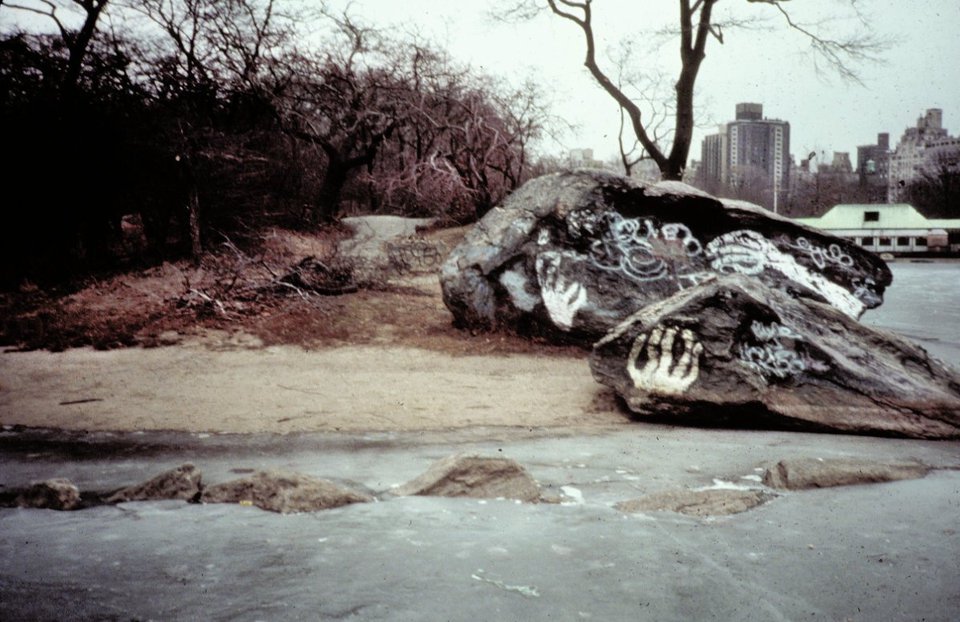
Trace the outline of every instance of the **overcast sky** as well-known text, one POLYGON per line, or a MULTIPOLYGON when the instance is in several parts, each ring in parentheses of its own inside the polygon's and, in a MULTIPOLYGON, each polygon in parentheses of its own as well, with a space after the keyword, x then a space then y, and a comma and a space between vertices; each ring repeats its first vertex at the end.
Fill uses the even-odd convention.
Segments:
MULTIPOLYGON (((726 31, 723 46, 711 39, 698 82, 697 96, 698 118, 705 127, 697 132, 690 157, 699 159, 700 137, 715 130, 715 124, 733 119, 735 103, 743 101, 762 102, 766 116, 791 122, 791 151, 798 160, 813 151, 849 151, 855 164, 856 146, 875 143, 877 132, 889 132, 893 143, 928 108, 943 108, 945 125, 953 135, 960 133, 960 0, 858 0, 862 8, 869 9, 876 34, 898 39, 884 55, 885 64, 858 64, 863 86, 844 82, 829 72, 818 73, 802 35, 779 28, 780 20, 773 19, 759 31, 726 31)), ((562 147, 591 147, 601 159, 615 154, 619 118, 615 104, 592 80, 583 67, 583 38, 575 25, 550 15, 519 25, 499 24, 486 15, 500 0, 353 0, 351 11, 384 26, 414 25, 446 46, 458 58, 495 75, 518 81, 529 75, 542 82, 555 101, 555 112, 580 127, 562 147)), ((651 38, 644 30, 676 22, 677 0, 594 0, 594 9, 600 49, 614 48, 620 39, 630 39, 641 53, 647 52, 651 38)), ((811 21, 841 14, 848 0, 799 0, 788 3, 801 19, 811 21)), ((657 64, 676 76, 676 44, 670 42, 658 52, 644 55, 635 63, 638 70, 657 64)), ((724 0, 716 5, 722 14, 777 16, 765 7, 742 0, 724 0)), ((840 30, 861 27, 848 19, 833 26, 840 30)), ((347 0, 332 0, 333 6, 346 6, 347 0)))
MULTIPOLYGON (((791 151, 798 161, 810 152, 849 151, 855 164, 856 146, 875 143, 877 132, 889 132, 894 146, 904 130, 929 108, 943 108, 945 126, 956 136, 960 128, 960 0, 856 0, 871 17, 875 35, 897 39, 884 55, 884 64, 857 64, 863 85, 845 82, 829 72, 818 72, 803 36, 780 27, 781 22, 771 8, 742 0, 722 0, 717 4, 716 15, 768 16, 771 20, 756 30, 726 30, 724 45, 711 39, 698 81, 696 103, 698 123, 690 158, 699 159, 701 136, 714 132, 717 124, 733 119, 736 102, 762 102, 766 116, 791 122, 791 151)), ((570 148, 592 148, 601 160, 617 154, 618 109, 612 101, 583 69, 583 36, 574 24, 548 14, 520 24, 504 24, 491 19, 489 11, 512 0, 327 0, 334 9, 350 6, 350 13, 399 35, 413 28, 449 50, 454 57, 479 69, 517 84, 530 77, 540 82, 553 102, 553 112, 579 128, 563 137, 562 144, 544 144, 546 150, 558 153, 570 148)), ((669 40, 658 50, 652 49, 652 31, 677 22, 677 0, 593 0, 601 65, 613 75, 615 70, 605 51, 616 49, 620 41, 630 41, 637 53, 632 69, 644 71, 658 67, 673 79, 679 65, 676 42, 669 40)), ((841 16, 851 0, 795 0, 785 3, 798 18, 809 22, 841 16)), ((858 21, 840 19, 830 23, 840 33, 861 27, 858 21)), ((17 13, 6 10, 1 19, 9 19, 17 13)))

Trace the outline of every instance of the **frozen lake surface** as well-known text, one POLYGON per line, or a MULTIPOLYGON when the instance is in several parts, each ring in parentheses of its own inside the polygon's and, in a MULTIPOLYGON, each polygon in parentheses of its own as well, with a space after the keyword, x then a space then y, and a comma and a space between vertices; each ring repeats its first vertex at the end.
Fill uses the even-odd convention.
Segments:
POLYGON ((889 265, 895 279, 884 297, 884 303, 878 309, 867 311, 861 319, 864 324, 891 330, 916 342, 936 357, 960 370, 960 262, 935 262, 927 263, 898 261, 889 265))
POLYGON ((142 479, 187 459, 199 465, 208 483, 236 477, 231 470, 280 468, 322 476, 343 475, 359 486, 381 491, 421 473, 434 460, 460 450, 513 457, 526 466, 548 494, 567 492, 570 504, 522 504, 507 500, 400 498, 309 514, 285 516, 237 505, 144 502, 72 512, 0 509, 0 617, 4 620, 665 620, 953 620, 960 605, 960 537, 957 533, 960 490, 958 443, 798 433, 695 429, 641 424, 594 434, 532 436, 521 430, 464 431, 448 434, 296 435, 292 436, 148 434, 132 436, 98 435, 105 449, 63 460, 70 448, 52 443, 0 452, 0 467, 6 480, 19 482, 44 472, 67 476, 84 488, 103 489, 142 479), (921 461, 942 468, 919 480, 786 493, 760 507, 738 515, 701 519, 671 513, 623 514, 612 504, 656 491, 717 486, 761 486, 755 479, 760 464, 801 456, 921 461))

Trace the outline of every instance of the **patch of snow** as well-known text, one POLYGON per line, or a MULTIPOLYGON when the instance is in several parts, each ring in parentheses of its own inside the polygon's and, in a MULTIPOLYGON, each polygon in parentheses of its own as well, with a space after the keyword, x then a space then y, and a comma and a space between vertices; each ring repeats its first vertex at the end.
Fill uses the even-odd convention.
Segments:
POLYGON ((551 544, 551 550, 558 555, 565 556, 572 554, 572 548, 555 544, 551 544))
POLYGON ((584 504, 584 500, 582 492, 577 488, 570 486, 562 486, 560 489, 563 495, 573 500, 570 502, 565 502, 561 505, 580 505, 584 504))
POLYGON ((479 570, 475 573, 471 574, 471 578, 483 582, 489 583, 506 591, 515 592, 527 597, 538 597, 541 595, 535 586, 515 585, 507 584, 501 580, 491 579, 483 576, 483 570, 479 570))
POLYGON ((728 490, 747 491, 751 490, 751 487, 738 484, 718 479, 713 479, 713 485, 694 489, 695 491, 718 490, 728 490))

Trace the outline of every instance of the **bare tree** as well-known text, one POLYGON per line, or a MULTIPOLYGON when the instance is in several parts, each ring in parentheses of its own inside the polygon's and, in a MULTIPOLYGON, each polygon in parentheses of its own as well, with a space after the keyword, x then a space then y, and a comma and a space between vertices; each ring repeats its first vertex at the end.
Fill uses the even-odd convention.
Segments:
POLYGON ((367 200, 371 209, 439 214, 458 220, 481 215, 527 178, 531 144, 546 123, 546 111, 539 93, 532 84, 513 89, 489 78, 479 77, 467 68, 458 66, 444 53, 417 39, 398 41, 345 15, 325 14, 335 30, 323 54, 300 53, 290 58, 290 83, 277 98, 282 127, 291 135, 322 152, 325 166, 316 202, 311 208, 312 221, 335 219, 345 200, 367 200))
MULTIPOLYGON (((594 79, 617 103, 624 112, 637 141, 648 156, 656 162, 664 179, 681 180, 689 153, 694 127, 694 88, 711 39, 723 44, 724 30, 749 24, 751 19, 719 20, 713 12, 719 0, 678 0, 677 28, 671 32, 679 41, 681 66, 674 83, 673 127, 669 144, 655 133, 656 121, 646 117, 636 99, 629 96, 599 63, 594 17, 594 0, 530 0, 516 5, 506 13, 506 17, 525 18, 545 10, 576 25, 584 36, 585 51, 584 64, 594 79)), ((857 0, 845 0, 863 24, 859 34, 842 38, 829 37, 819 26, 809 26, 795 19, 785 6, 790 0, 742 0, 758 9, 772 10, 789 27, 807 39, 816 58, 848 80, 857 80, 854 63, 875 58, 887 42, 870 34, 865 14, 861 11, 857 0)))
MULTIPOLYGON (((632 60, 635 54, 633 42, 621 42, 616 55, 611 57, 617 72, 617 87, 625 93, 640 107, 642 117, 646 119, 647 131, 655 145, 664 145, 672 139, 672 127, 669 120, 674 116, 674 103, 667 87, 668 78, 663 72, 656 70, 645 72, 639 72, 632 68, 632 60)), ((631 176, 635 167, 643 161, 652 159, 650 154, 643 146, 628 126, 628 118, 626 110, 622 106, 618 108, 619 116, 618 145, 621 165, 625 175, 631 176)))
POLYGON ((84 60, 97 29, 98 22, 109 0, 40 0, 36 2, 22 4, 18 2, 4 2, 0 0, 0 9, 7 8, 46 16, 52 20, 69 52, 67 68, 62 78, 62 85, 65 91, 73 91, 80 77, 84 60), (79 28, 72 28, 68 26, 61 11, 70 12, 80 12, 81 24, 79 28))
POLYGON ((960 153, 956 149, 935 147, 933 153, 927 156, 918 177, 906 185, 905 192, 907 199, 925 214, 931 217, 948 218, 960 218, 960 153))
MULTIPOLYGON (((211 220, 211 203, 232 203, 234 212, 241 213, 243 204, 256 201, 249 185, 252 177, 267 175, 268 159, 256 148, 247 147, 247 143, 262 144, 270 140, 251 141, 246 125, 254 125, 243 118, 260 105, 262 118, 270 118, 268 85, 280 51, 291 38, 293 28, 291 16, 279 10, 280 0, 116 0, 117 5, 128 9, 127 22, 144 27, 141 36, 152 45, 142 64, 158 107, 163 109, 161 128, 162 143, 177 163, 178 180, 184 187, 182 217, 184 232, 190 243, 190 254, 198 261, 202 250, 201 229, 210 225, 201 221, 201 208, 205 211, 204 220, 211 220)), ((159 238, 164 238, 171 217, 161 213, 150 218, 159 238)))
POLYGON ((276 57, 293 36, 295 15, 281 10, 279 0, 231 0, 225 3, 214 0, 115 0, 134 13, 142 16, 161 33, 154 39, 157 55, 167 57, 171 62, 165 70, 176 74, 176 79, 184 85, 193 86, 218 83, 221 88, 246 89, 259 85, 277 61, 276 57))
POLYGON ((392 156, 385 158, 377 172, 377 185, 386 190, 387 200, 400 195, 419 203, 433 202, 432 211, 460 220, 467 216, 464 207, 471 205, 469 218, 481 216, 529 177, 532 141, 539 137, 548 120, 548 114, 538 87, 530 82, 515 89, 489 78, 474 75, 466 69, 455 65, 445 54, 419 46, 412 60, 410 107, 411 113, 390 147, 392 156))
POLYGON ((346 14, 326 16, 335 24, 335 32, 325 55, 306 52, 293 53, 286 58, 284 87, 276 92, 279 121, 284 131, 320 150, 326 163, 318 195, 309 215, 311 222, 329 222, 338 216, 342 192, 350 178, 361 169, 372 167, 384 142, 393 135, 409 113, 407 96, 409 92, 401 66, 377 31, 356 22, 346 14))
POLYGON ((453 109, 444 121, 446 125, 446 137, 444 148, 435 154, 447 165, 455 170, 466 189, 473 195, 478 218, 502 198, 504 194, 519 184, 524 172, 528 143, 536 135, 538 124, 535 119, 536 96, 530 91, 519 90, 498 95, 497 86, 481 83, 461 94, 453 101, 453 109))

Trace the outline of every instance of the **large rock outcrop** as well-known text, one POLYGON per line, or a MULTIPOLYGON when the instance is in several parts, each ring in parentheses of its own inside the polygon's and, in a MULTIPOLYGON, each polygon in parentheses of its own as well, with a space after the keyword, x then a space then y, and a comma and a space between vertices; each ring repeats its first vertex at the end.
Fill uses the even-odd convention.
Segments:
POLYGON ((867 327, 831 306, 803 297, 796 298, 753 277, 733 274, 683 292, 638 311, 595 345, 590 362, 596 381, 614 388, 632 410, 643 415, 691 418, 708 423, 746 427, 782 427, 884 434, 926 438, 955 438, 960 436, 960 381, 954 371, 931 357, 921 348, 892 334, 867 327))
POLYGON ((884 262, 852 243, 797 224, 749 203, 723 202, 675 181, 648 185, 602 171, 586 170, 548 175, 530 181, 484 217, 448 257, 440 274, 443 296, 458 325, 471 328, 507 327, 590 345, 638 309, 721 275, 736 273, 750 275, 779 290, 817 297, 856 319, 865 309, 878 306, 892 277, 884 262))

